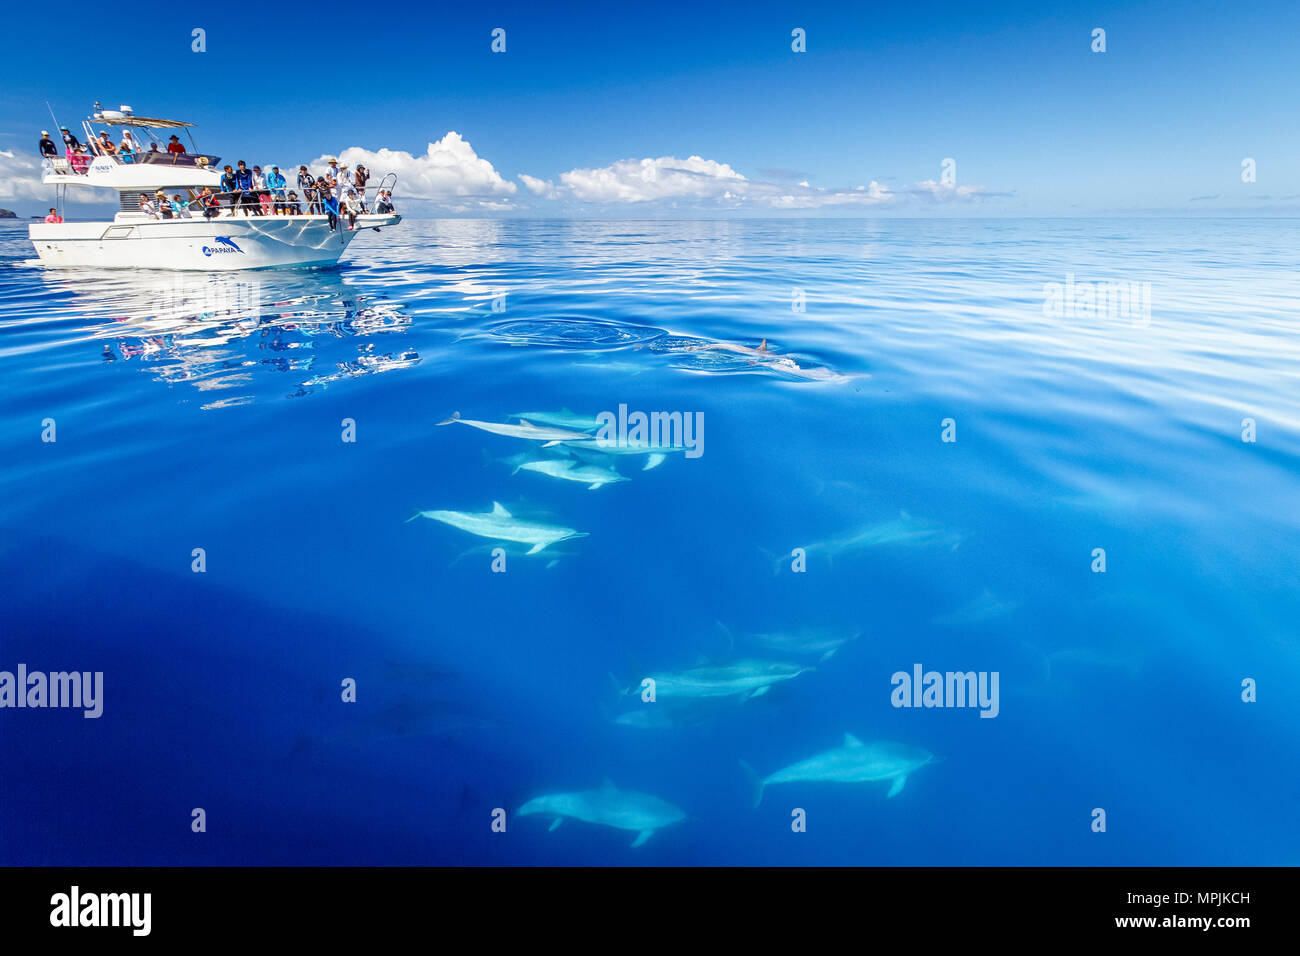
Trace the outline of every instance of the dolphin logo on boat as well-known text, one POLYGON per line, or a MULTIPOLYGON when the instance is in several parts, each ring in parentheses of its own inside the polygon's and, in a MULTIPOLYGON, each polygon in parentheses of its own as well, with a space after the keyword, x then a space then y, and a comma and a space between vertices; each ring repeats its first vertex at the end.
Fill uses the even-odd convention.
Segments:
POLYGON ((549 829, 554 830, 567 818, 624 830, 636 831, 637 835, 630 847, 641 847, 658 829, 686 820, 686 814, 679 808, 657 797, 641 792, 620 790, 607 778, 600 789, 575 792, 543 795, 528 801, 518 811, 518 815, 540 815, 553 817, 553 821, 549 829))
POLYGON ((211 246, 203 245, 202 250, 203 254, 208 257, 215 253, 238 253, 242 254, 245 252, 229 237, 219 237, 214 237, 214 242, 221 244, 217 246, 211 246))

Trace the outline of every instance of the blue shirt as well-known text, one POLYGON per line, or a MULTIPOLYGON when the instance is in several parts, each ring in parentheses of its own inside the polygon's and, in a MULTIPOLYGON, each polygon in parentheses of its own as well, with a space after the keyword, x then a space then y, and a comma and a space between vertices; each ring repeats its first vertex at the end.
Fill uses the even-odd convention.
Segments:
POLYGON ((250 170, 245 169, 243 170, 235 170, 234 175, 236 188, 242 190, 252 190, 252 174, 250 170))

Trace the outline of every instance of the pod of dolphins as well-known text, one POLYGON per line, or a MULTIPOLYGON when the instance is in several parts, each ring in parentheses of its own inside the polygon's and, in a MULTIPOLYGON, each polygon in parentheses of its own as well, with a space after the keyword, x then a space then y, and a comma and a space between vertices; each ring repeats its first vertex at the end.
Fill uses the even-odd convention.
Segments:
MULTIPOLYGON (((620 699, 639 698, 647 687, 653 687, 652 702, 638 703, 616 716, 615 723, 628 728, 665 729, 706 722, 722 710, 765 695, 776 686, 815 670, 858 636, 823 630, 809 630, 752 635, 745 639, 751 645, 808 663, 747 658, 646 673, 635 686, 616 686, 620 699)), ((457 412, 439 425, 459 424, 497 435, 539 443, 549 454, 516 456, 512 475, 526 470, 552 479, 585 484, 590 491, 630 479, 614 466, 618 456, 645 456, 644 471, 654 468, 682 447, 657 445, 619 446, 596 441, 597 419, 567 411, 527 411, 511 416, 515 422, 490 422, 463 418, 457 412)), ((753 806, 759 806, 767 787, 781 784, 889 782, 887 797, 897 796, 911 773, 937 760, 933 754, 911 745, 884 741, 865 743, 846 732, 842 745, 813 755, 762 777, 743 761, 738 762, 753 786, 753 806)), ((544 794, 525 802, 517 814, 550 818, 553 831, 567 818, 635 833, 631 847, 641 847, 656 831, 688 819, 685 811, 654 795, 621 789, 606 779, 598 789, 544 794)), ((526 555, 535 555, 560 542, 586 537, 589 533, 562 526, 516 517, 495 501, 489 511, 417 510, 407 521, 423 516, 481 538, 527 546, 526 555)), ((956 547, 956 538, 939 526, 901 513, 898 518, 806 547, 807 553, 827 558, 888 544, 946 543, 956 547)))

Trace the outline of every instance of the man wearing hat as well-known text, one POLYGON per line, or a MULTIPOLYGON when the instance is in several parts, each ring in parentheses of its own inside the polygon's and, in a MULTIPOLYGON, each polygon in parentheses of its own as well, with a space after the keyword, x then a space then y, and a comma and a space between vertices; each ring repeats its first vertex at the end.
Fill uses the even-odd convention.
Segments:
POLYGON ((172 133, 165 151, 172 155, 174 165, 178 157, 185 154, 185 149, 178 136, 172 133))
POLYGON ((335 198, 338 199, 341 205, 347 190, 353 187, 353 178, 347 163, 339 163, 337 169, 337 171, 334 177, 335 181, 334 194, 335 198))
POLYGON ((57 146, 50 137, 48 130, 42 130, 39 145, 40 154, 46 158, 52 158, 57 157, 58 153, 57 146))
POLYGON ((172 205, 164 191, 160 189, 155 192, 155 206, 159 218, 168 219, 173 218, 173 210, 172 205))
POLYGON ((69 161, 75 149, 81 146, 77 138, 69 131, 68 127, 64 126, 60 128, 62 139, 65 145, 65 153, 69 161))

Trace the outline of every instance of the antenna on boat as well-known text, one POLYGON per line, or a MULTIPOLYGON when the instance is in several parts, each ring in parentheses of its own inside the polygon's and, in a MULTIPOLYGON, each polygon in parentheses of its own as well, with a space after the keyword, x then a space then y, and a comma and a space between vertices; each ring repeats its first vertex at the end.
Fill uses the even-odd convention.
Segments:
POLYGON ((54 113, 48 101, 46 101, 47 108, 49 111, 56 130, 60 128, 54 113))

